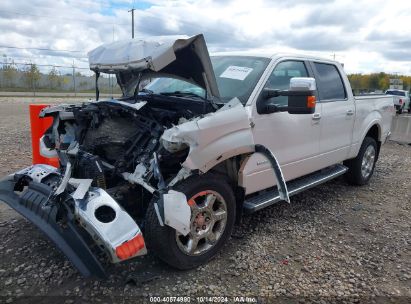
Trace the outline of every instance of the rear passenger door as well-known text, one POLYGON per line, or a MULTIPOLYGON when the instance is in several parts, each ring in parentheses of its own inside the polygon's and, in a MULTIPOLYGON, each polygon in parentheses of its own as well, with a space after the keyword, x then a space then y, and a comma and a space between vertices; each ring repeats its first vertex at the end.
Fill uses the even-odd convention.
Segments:
POLYGON ((312 67, 316 79, 319 102, 321 103, 320 132, 320 154, 327 154, 323 158, 327 165, 334 164, 346 159, 348 155, 352 141, 352 135, 355 117, 355 107, 354 100, 349 98, 343 80, 342 76, 337 66, 331 63, 311 62, 312 67))

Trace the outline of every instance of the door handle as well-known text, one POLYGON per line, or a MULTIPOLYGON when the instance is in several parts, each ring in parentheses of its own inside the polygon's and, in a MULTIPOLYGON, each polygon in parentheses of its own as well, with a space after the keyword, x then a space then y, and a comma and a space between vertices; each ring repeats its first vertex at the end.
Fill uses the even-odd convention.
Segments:
POLYGON ((350 109, 351 110, 347 110, 346 114, 347 116, 351 116, 354 115, 354 111, 350 109))
POLYGON ((321 118, 321 114, 319 113, 315 113, 312 115, 312 119, 315 120, 320 120, 321 118))

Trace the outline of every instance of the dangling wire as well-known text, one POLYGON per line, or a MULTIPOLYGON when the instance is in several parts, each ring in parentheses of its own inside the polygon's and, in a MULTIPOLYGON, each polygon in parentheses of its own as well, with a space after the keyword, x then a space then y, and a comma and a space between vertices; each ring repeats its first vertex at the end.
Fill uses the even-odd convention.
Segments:
POLYGON ((98 81, 100 74, 100 72, 98 71, 95 72, 96 76, 95 80, 96 92, 96 101, 100 100, 99 99, 99 92, 98 81))
POLYGON ((138 73, 137 84, 135 88, 133 96, 134 96, 135 101, 137 101, 137 97, 139 92, 139 88, 142 77, 142 73, 140 73, 142 72, 138 73))

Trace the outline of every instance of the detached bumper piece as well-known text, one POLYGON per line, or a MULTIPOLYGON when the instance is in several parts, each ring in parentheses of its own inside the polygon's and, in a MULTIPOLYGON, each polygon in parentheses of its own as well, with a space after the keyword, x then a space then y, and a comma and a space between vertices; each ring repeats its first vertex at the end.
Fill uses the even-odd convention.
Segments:
POLYGON ((51 192, 49 187, 43 184, 35 182, 30 182, 28 188, 19 196, 14 191, 16 183, 12 175, 0 182, 0 200, 4 201, 12 208, 30 221, 49 237, 66 256, 84 277, 95 276, 101 278, 105 278, 105 273, 103 268, 95 256, 90 250, 82 236, 80 231, 69 217, 74 215, 67 209, 66 219, 60 218, 62 213, 56 205, 48 204, 48 199, 51 192))
POLYGON ((105 191, 99 188, 91 188, 88 192, 87 197, 75 200, 75 215, 79 222, 92 237, 97 244, 105 251, 111 262, 115 263, 141 255, 146 254, 147 252, 142 234, 138 226, 128 213, 105 191))
POLYGON ((90 186, 88 180, 73 179, 64 177, 52 167, 45 165, 35 165, 0 180, 0 201, 4 201, 8 205, 30 221, 49 237, 67 257, 83 276, 87 277, 92 276, 100 278, 106 278, 105 271, 94 253, 90 249, 89 245, 97 245, 98 249, 105 253, 110 262, 115 263, 148 253, 141 231, 136 223, 124 209, 103 189, 90 186), (56 195, 62 184, 66 184, 62 192, 56 195))

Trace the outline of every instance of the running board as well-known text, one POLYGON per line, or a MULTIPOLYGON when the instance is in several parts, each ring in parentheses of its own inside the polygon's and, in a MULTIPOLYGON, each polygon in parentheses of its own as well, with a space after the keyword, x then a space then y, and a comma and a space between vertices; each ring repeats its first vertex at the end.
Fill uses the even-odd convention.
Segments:
MULTIPOLYGON (((287 181, 287 185, 289 196, 291 196, 316 186, 326 182, 339 176, 343 174, 349 169, 343 165, 334 165, 304 177, 288 182, 287 181)), ((276 203, 282 201, 279 194, 277 188, 274 188, 256 196, 251 197, 245 199, 243 206, 246 213, 251 213, 262 209, 266 207, 276 203)))

